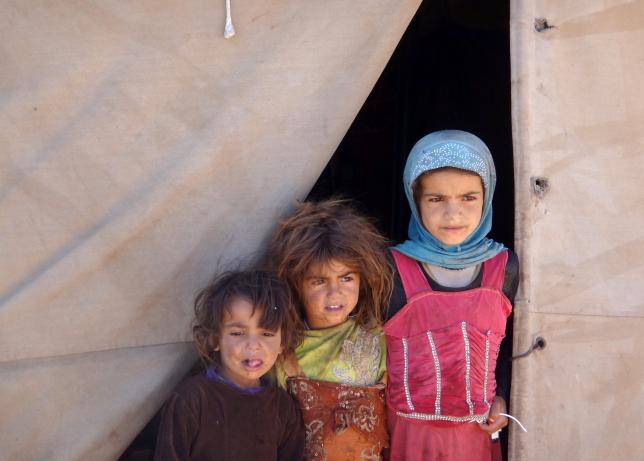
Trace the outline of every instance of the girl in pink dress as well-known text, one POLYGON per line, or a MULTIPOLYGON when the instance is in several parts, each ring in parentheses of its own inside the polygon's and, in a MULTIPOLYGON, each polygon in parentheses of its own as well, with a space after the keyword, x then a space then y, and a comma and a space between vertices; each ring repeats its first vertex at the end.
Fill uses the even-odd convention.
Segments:
POLYGON ((486 237, 491 228, 492 200, 496 179, 495 169, 489 150, 479 138, 463 131, 447 130, 426 135, 412 148, 404 172, 404 186, 412 213, 409 229, 409 239, 392 250, 396 271, 396 282, 384 329, 387 341, 387 399, 391 452, 390 460, 456 460, 487 461, 500 459, 500 447, 492 437, 507 424, 508 361, 498 359, 518 282, 518 264, 516 256, 501 244, 486 237))

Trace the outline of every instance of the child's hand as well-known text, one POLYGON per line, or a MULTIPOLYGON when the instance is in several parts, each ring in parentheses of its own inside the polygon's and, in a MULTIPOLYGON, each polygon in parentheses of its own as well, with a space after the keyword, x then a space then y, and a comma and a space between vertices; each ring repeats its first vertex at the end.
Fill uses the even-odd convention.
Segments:
POLYGON ((495 396, 486 423, 479 423, 479 427, 484 431, 490 434, 490 435, 500 430, 508 425, 508 418, 499 414, 500 413, 507 413, 506 403, 503 397, 495 396))

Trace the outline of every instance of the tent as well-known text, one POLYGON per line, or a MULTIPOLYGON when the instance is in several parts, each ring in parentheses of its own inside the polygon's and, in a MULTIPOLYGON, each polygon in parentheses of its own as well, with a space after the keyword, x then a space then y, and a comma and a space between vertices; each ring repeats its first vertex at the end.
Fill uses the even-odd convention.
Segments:
MULTIPOLYGON (((57 460, 116 459, 194 361, 189 329, 192 297, 217 268, 232 267, 257 255, 277 218, 305 196, 347 130, 421 1, 231 1, 236 36, 224 39, 224 1, 56 2, 7 0, 0 3, 2 19, 0 196, 0 451, 2 459, 57 460)), ((516 248, 522 262, 522 284, 516 308, 514 345, 517 353, 526 350, 539 335, 547 346, 514 363, 512 409, 531 432, 510 431, 510 459, 642 459, 644 451, 637 439, 643 425, 642 306, 642 191, 640 186, 643 110, 642 91, 644 2, 564 2, 527 0, 511 2, 512 83, 516 203, 516 248)))
POLYGON ((644 71, 644 49, 640 45, 644 36, 644 2, 598 2, 518 1, 511 2, 512 82, 516 209, 516 248, 522 263, 522 287, 516 307, 514 346, 516 354, 527 350, 538 335, 546 340, 546 348, 514 362, 512 408, 532 430, 527 434, 511 431, 510 459, 555 460, 644 459, 644 447, 638 439, 644 425, 644 417, 640 410, 644 401, 644 340, 643 265, 644 250, 642 229, 644 192, 640 178, 644 170, 644 87, 638 75, 644 71))

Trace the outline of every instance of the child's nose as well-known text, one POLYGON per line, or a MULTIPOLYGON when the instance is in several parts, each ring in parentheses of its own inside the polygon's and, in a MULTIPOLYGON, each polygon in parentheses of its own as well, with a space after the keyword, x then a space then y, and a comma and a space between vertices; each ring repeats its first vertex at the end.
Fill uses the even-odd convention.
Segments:
POLYGON ((340 284, 330 284, 327 291, 327 296, 330 297, 341 293, 342 288, 340 284))
POLYGON ((251 350, 257 349, 261 347, 261 343, 260 338, 254 335, 249 335, 247 342, 246 347, 251 350))
POLYGON ((446 214, 451 215, 456 215, 460 213, 461 212, 461 208, 459 204, 454 202, 449 201, 446 203, 445 210, 446 214))

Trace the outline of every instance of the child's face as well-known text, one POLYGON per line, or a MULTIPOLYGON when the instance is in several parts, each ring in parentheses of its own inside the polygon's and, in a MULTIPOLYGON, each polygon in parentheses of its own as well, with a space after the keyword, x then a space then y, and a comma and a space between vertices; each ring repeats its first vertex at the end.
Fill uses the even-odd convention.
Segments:
POLYGON ((423 225, 434 237, 444 244, 451 245, 460 244, 475 230, 481 219, 484 200, 484 194, 481 178, 477 174, 451 168, 427 173, 420 177, 421 194, 419 200, 418 207, 423 225))
POLYGON ((219 338, 219 343, 215 349, 220 352, 221 365, 219 370, 220 374, 237 385, 244 388, 258 387, 260 383, 260 377, 267 373, 272 367, 281 351, 281 335, 280 330, 274 332, 263 328, 258 324, 262 314, 258 308, 251 316, 253 305, 244 298, 234 299, 224 314, 223 323, 219 338))
POLYGON ((332 259, 326 263, 309 266, 299 292, 304 309, 308 326, 313 329, 320 329, 332 327, 343 323, 356 306, 358 302, 360 283, 360 274, 340 261, 332 259))

